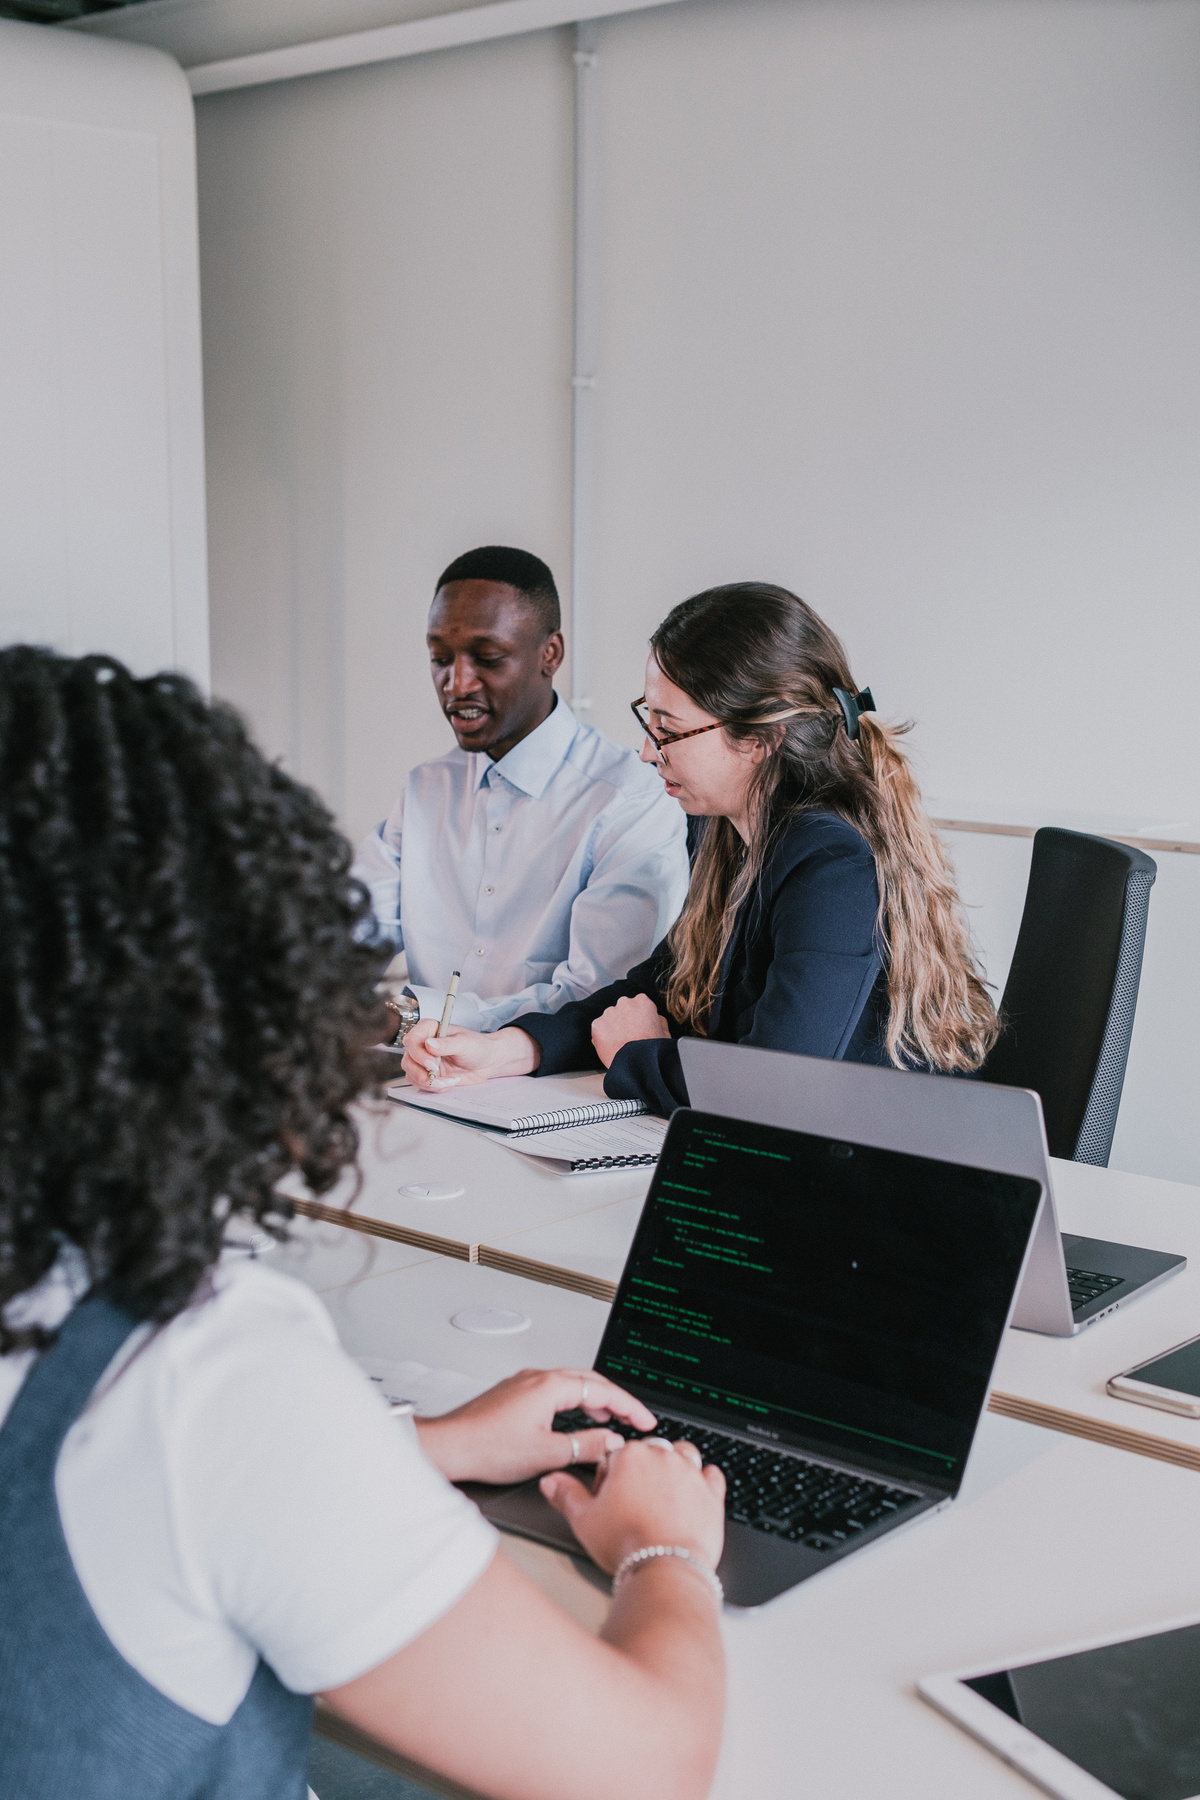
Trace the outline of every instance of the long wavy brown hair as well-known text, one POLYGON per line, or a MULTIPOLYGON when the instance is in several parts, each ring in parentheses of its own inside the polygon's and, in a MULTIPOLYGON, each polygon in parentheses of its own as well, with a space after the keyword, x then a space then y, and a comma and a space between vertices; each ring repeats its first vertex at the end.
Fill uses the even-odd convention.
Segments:
POLYGON ((889 1011, 884 1045, 891 1062, 900 1067, 922 1064, 947 1073, 979 1068, 999 1031, 997 1015, 976 962, 951 866, 927 815, 899 737, 909 726, 889 726, 865 713, 853 740, 833 689, 857 692, 843 644, 805 602, 781 587, 749 581, 708 590, 676 606, 650 640, 662 672, 702 709, 721 721, 732 742, 761 741, 767 753, 755 769, 750 796, 751 840, 746 847, 729 818, 709 819, 701 841, 686 905, 669 938, 675 966, 665 994, 670 1015, 702 1035, 714 1003, 720 964, 739 910, 756 885, 776 841, 790 822, 814 808, 835 813, 859 831, 874 853, 879 887, 878 925, 887 970, 889 1011), (765 722, 794 709, 785 721, 765 722))

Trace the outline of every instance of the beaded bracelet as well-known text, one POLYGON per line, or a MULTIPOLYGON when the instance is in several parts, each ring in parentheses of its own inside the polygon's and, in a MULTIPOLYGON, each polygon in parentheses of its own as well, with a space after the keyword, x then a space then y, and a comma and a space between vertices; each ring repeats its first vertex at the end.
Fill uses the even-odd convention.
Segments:
POLYGON ((611 1591, 614 1598, 625 1579, 639 1567, 657 1559, 669 1557, 679 1559, 697 1572, 708 1585, 719 1607, 724 1605, 724 1592, 722 1584, 716 1573, 690 1550, 682 1546, 652 1545, 633 1551, 622 1560, 615 1571, 612 1580, 611 1591))

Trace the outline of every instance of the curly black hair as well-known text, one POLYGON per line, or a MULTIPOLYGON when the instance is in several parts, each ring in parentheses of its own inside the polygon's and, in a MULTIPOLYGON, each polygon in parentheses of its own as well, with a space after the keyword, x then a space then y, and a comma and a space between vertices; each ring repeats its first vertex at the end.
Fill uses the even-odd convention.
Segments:
POLYGON ((349 873, 351 852, 320 799, 263 757, 230 707, 206 703, 192 682, 173 672, 138 680, 117 660, 19 646, 0 650, 0 1354, 48 1341, 45 1332, 4 1328, 3 1305, 38 1282, 68 1241, 83 1251, 91 1276, 143 1317, 164 1321, 188 1305, 217 1256, 229 1211, 269 1222, 291 1213, 274 1184, 298 1166, 313 1192, 327 1191, 357 1152, 357 1135, 346 1105, 380 1073, 368 1046, 379 1039, 385 1016, 374 990, 389 952, 357 941, 370 902, 349 873))

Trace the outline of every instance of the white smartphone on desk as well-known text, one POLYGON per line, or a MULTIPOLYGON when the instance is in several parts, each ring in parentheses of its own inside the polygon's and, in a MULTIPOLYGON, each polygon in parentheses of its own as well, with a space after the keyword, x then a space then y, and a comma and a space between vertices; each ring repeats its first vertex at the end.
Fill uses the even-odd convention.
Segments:
POLYGON ((1197 1337, 1109 1379, 1106 1390, 1113 1396, 1192 1418, 1200 1418, 1200 1337, 1197 1337))

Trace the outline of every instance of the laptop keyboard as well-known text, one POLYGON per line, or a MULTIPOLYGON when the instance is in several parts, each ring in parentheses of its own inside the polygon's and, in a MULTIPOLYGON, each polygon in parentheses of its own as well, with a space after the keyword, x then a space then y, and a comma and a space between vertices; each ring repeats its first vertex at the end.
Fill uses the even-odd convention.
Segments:
POLYGON ((1090 1302, 1102 1297, 1124 1283, 1125 1277, 1097 1273, 1067 1266, 1066 1270, 1072 1309, 1077 1312, 1090 1302))
MULTIPOLYGON (((660 1414, 655 1431, 643 1435, 612 1420, 610 1427, 628 1438, 659 1436, 675 1441, 684 1437, 695 1444, 705 1462, 720 1465, 727 1481, 726 1514, 730 1520, 817 1550, 832 1551, 869 1528, 918 1504, 919 1497, 905 1490, 830 1467, 660 1414)), ((594 1424, 581 1410, 557 1415, 554 1429, 568 1431, 585 1429, 594 1424)))

